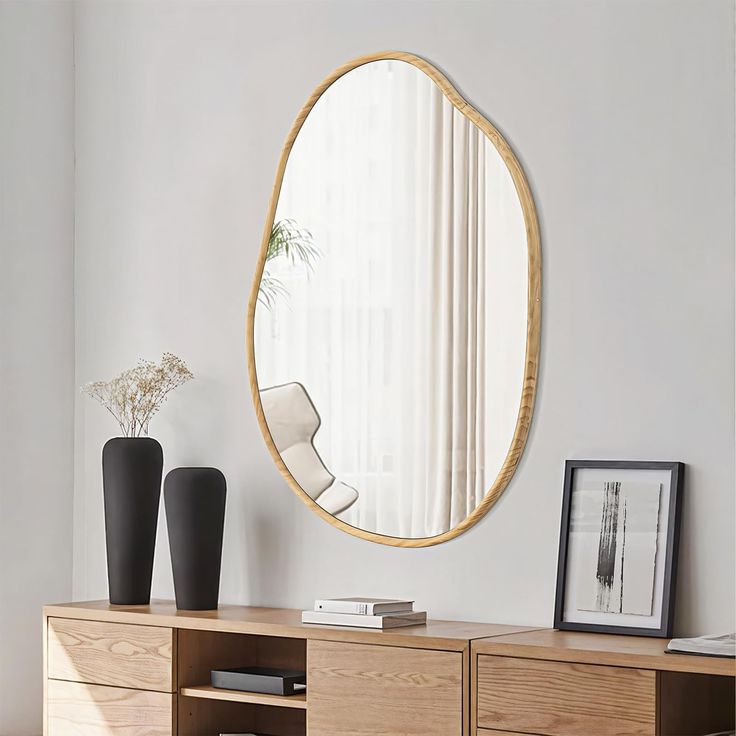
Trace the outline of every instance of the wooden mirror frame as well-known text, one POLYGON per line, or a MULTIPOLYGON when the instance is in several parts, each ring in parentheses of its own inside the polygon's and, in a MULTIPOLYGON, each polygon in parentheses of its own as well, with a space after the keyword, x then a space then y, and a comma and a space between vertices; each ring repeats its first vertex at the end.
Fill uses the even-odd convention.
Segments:
POLYGON ((247 360, 252 397, 259 426, 271 455, 282 476, 297 495, 310 509, 331 525, 362 539, 387 545, 411 548, 431 546, 455 538, 477 523, 497 501, 513 476, 525 446, 529 431, 535 398, 540 348, 541 318, 541 254, 540 233, 536 210, 528 182, 520 163, 501 133, 482 115, 465 100, 445 76, 426 60, 410 53, 391 51, 361 56, 339 67, 319 84, 299 112, 290 130, 282 149, 270 200, 247 312, 247 360), (256 367, 254 339, 255 319, 260 284, 266 260, 267 248, 274 221, 287 161, 297 136, 308 115, 321 96, 336 80, 357 67, 381 60, 398 60, 412 65, 429 76, 455 108, 486 134, 495 146, 509 170, 521 203, 528 243, 528 304, 525 365, 519 411, 511 444, 503 464, 493 484, 479 505, 460 524, 441 534, 429 537, 407 538, 384 535, 355 527, 329 514, 303 490, 284 464, 270 433, 261 404, 256 367))

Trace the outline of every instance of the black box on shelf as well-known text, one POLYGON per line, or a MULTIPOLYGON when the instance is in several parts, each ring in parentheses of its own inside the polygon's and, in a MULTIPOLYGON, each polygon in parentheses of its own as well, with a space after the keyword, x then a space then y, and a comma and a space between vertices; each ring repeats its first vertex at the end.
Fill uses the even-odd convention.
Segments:
POLYGON ((302 671, 288 670, 277 668, 255 667, 240 667, 242 668, 216 669, 211 671, 211 685, 216 688, 279 695, 296 695, 306 691, 306 673, 302 671))

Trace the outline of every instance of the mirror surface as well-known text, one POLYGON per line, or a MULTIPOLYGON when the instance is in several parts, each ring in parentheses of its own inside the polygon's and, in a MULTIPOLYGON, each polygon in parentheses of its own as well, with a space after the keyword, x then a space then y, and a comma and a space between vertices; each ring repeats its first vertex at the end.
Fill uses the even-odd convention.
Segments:
POLYGON ((474 518, 492 489, 503 490, 522 450, 532 406, 521 412, 525 380, 533 398, 537 354, 527 363, 531 251, 527 235, 533 204, 525 210, 517 187, 527 187, 517 161, 493 127, 467 106, 485 131, 455 105, 466 105, 441 75, 416 57, 375 60, 355 66, 319 87, 290 149, 287 142, 283 179, 277 176, 275 209, 269 219, 261 261, 263 268, 252 305, 252 343, 257 407, 260 400, 265 437, 301 493, 343 524, 338 526, 378 541, 438 539, 474 518))

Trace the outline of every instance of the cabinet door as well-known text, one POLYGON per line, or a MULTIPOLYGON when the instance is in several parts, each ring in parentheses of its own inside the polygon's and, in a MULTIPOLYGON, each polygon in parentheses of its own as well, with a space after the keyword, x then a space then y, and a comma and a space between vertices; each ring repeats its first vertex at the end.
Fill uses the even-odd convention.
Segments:
POLYGON ((463 653, 384 646, 316 641, 309 641, 307 663, 308 702, 307 719, 309 736, 463 736, 463 653))
POLYGON ((176 733, 174 695, 166 693, 154 692, 53 680, 49 680, 47 684, 48 712, 48 736, 171 736, 176 733))
POLYGON ((174 638, 172 629, 153 626, 145 626, 56 618, 48 618, 48 678, 145 690, 172 692, 176 690, 173 669, 174 638))
POLYGON ((656 672, 630 668, 555 662, 499 656, 479 655, 477 671, 477 719, 479 728, 559 736, 656 736, 656 672))

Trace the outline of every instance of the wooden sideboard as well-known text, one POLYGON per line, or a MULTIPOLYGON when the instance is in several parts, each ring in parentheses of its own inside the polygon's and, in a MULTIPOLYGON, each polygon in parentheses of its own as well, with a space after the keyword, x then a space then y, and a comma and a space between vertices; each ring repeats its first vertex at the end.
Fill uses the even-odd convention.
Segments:
POLYGON ((734 660, 663 654, 664 640, 551 631, 516 626, 439 621, 391 631, 303 625, 297 610, 228 606, 210 612, 178 612, 172 602, 156 602, 149 606, 122 607, 101 601, 47 606, 44 610, 44 734, 51 736, 216 736, 221 732, 252 732, 282 736, 555 736, 696 736, 733 725, 734 660), (259 665, 306 670, 307 693, 288 697, 212 689, 209 684, 212 667, 259 665))
POLYGON ((528 627, 435 621, 419 626, 384 631, 303 625, 298 610, 227 606, 208 612, 178 612, 172 602, 155 602, 148 606, 122 607, 101 601, 48 606, 44 608, 45 662, 44 734, 50 736, 215 736, 221 732, 252 732, 282 736, 366 736, 396 734, 423 736, 467 736, 470 722, 470 643, 474 639, 522 631, 528 627), (307 671, 307 694, 285 697, 214 689, 209 686, 211 668, 247 665, 283 667, 307 671))
POLYGON ((665 639, 545 630, 536 630, 473 641, 471 646, 472 718, 472 736, 699 736, 734 728, 736 662, 732 659, 672 654, 665 654, 665 639))

